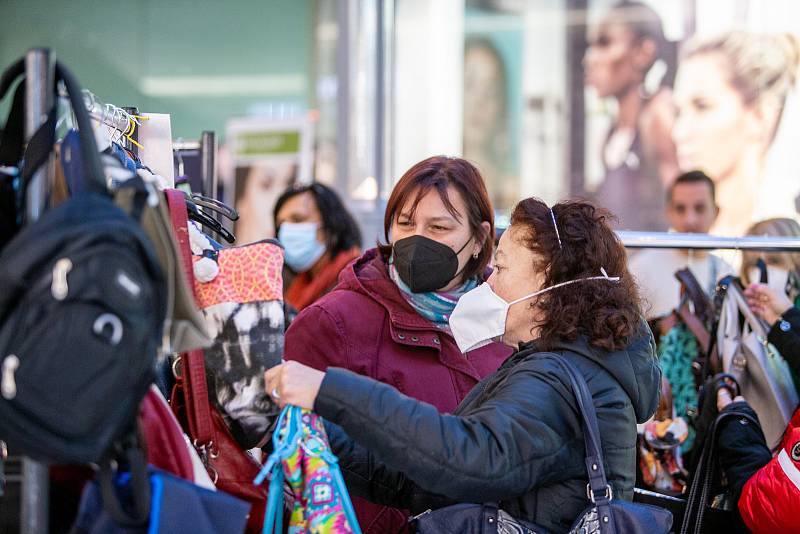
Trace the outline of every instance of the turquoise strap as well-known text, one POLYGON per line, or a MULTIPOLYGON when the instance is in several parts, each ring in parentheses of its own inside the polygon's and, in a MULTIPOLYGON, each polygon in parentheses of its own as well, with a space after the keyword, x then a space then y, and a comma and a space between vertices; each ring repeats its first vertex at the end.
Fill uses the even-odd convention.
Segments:
POLYGON ((361 534, 361 532, 351 500, 339 466, 338 459, 329 449, 323 452, 322 457, 328 462, 330 472, 337 490, 340 496, 347 520, 354 534, 361 534))
MULTIPOLYGON (((302 440, 302 410, 294 406, 287 406, 282 411, 279 417, 273 437, 274 452, 270 455, 254 481, 255 485, 260 485, 269 476, 270 483, 263 530, 261 534, 282 534, 283 509, 284 497, 284 477, 282 460, 290 456, 302 440)), ((328 464, 335 488, 339 496, 348 522, 354 534, 362 534, 336 457, 329 449, 325 449, 320 455, 328 464)))
POLYGON ((279 417, 273 437, 274 450, 254 481, 254 484, 259 485, 269 476, 270 482, 263 529, 262 534, 282 534, 282 529, 284 494, 283 490, 284 480, 283 467, 280 461, 291 453, 299 440, 300 424, 300 409, 292 406, 287 406, 282 411, 279 417), (281 439, 281 430, 286 426, 285 431, 281 439))

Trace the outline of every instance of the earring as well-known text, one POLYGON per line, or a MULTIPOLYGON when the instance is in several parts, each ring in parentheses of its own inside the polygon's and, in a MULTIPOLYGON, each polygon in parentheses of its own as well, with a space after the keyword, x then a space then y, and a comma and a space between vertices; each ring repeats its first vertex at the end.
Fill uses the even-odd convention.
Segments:
POLYGON ((474 252, 476 253, 473 253, 472 257, 474 258, 472 259, 477 259, 479 256, 479 252, 474 252))

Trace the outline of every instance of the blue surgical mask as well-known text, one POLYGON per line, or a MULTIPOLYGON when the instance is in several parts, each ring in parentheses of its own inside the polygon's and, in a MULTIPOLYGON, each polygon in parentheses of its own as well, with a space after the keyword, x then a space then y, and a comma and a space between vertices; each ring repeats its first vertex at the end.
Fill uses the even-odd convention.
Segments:
POLYGON ((285 263, 296 273, 306 272, 322 257, 326 250, 326 246, 317 239, 319 224, 314 222, 300 223, 283 222, 279 228, 278 239, 285 249, 285 263))

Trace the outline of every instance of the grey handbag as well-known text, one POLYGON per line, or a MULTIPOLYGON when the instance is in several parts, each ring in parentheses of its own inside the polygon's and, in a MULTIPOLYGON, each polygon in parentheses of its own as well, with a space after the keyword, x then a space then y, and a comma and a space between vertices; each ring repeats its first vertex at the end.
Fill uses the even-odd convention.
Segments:
POLYGON ((750 310, 736 278, 727 277, 720 281, 718 290, 723 296, 717 332, 717 340, 723 371, 734 376, 740 386, 741 392, 757 414, 764 432, 768 446, 772 448, 779 444, 784 431, 799 401, 797 392, 788 363, 783 358, 767 341, 768 326, 750 310))

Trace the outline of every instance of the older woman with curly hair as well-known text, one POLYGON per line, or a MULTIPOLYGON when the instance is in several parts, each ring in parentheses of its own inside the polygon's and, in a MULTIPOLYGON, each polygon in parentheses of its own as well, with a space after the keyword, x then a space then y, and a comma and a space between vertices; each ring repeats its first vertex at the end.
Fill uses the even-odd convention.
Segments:
POLYGON ((607 475, 615 498, 632 499, 636 468, 636 423, 647 421, 657 406, 661 374, 654 353, 653 338, 642 318, 636 286, 627 269, 625 250, 608 224, 608 215, 587 202, 566 201, 549 208, 538 199, 525 199, 516 206, 509 229, 503 236, 496 252, 494 271, 488 281, 463 297, 449 320, 458 345, 467 353, 499 337, 517 351, 493 374, 478 384, 452 414, 441 413, 431 405, 406 397, 390 386, 336 367, 322 372, 291 362, 267 371, 267 388, 279 402, 313 409, 333 424, 329 432, 334 451, 339 457, 350 491, 374 501, 406 508, 415 513, 456 503, 500 503, 500 508, 517 519, 535 523, 551 532, 564 532, 589 503, 582 420, 567 374, 553 354, 564 356, 585 377, 596 409, 607 475))

